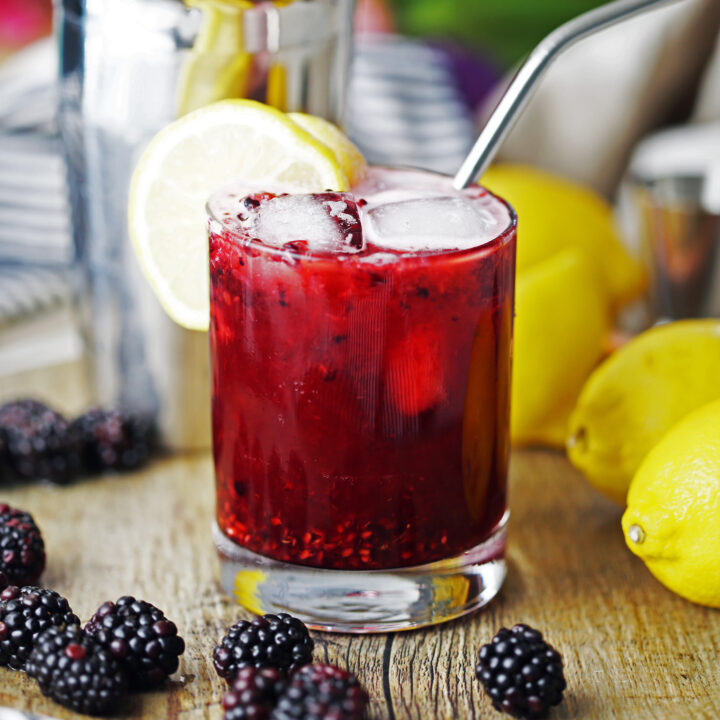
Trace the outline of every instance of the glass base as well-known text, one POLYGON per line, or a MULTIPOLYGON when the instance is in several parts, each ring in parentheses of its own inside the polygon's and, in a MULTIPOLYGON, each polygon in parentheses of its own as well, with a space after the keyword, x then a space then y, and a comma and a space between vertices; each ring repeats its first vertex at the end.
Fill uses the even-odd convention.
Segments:
POLYGON ((328 570, 280 562, 249 551, 232 542, 214 525, 213 535, 220 559, 222 587, 241 605, 257 614, 287 612, 299 618, 314 630, 351 633, 372 633, 405 630, 445 622, 469 613, 487 604, 500 590, 506 574, 505 553, 507 511, 493 534, 482 543, 455 557, 419 566, 387 570, 357 571, 328 570))

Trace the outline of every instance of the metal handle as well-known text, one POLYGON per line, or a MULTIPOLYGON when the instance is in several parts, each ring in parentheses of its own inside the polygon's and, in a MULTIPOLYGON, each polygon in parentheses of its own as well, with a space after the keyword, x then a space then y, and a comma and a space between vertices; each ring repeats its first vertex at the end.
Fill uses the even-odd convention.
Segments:
POLYGON ((678 0, 616 0, 570 20, 549 34, 534 50, 519 70, 480 134, 475 144, 454 178, 453 184, 456 189, 461 189, 473 183, 485 171, 522 110, 529 100, 539 81, 552 61, 564 50, 588 36, 640 13, 678 0))

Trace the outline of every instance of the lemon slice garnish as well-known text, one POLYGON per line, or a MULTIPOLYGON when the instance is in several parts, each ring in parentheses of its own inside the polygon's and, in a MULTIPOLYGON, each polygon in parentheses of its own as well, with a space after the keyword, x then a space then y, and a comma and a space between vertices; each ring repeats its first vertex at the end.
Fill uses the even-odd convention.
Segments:
POLYGON ((348 179, 334 153, 278 110, 251 100, 238 99, 221 101, 192 112, 167 126, 150 143, 135 170, 130 187, 129 226, 134 247, 142 269, 162 305, 173 320, 188 329, 205 330, 209 327, 209 277, 205 203, 212 192, 233 181, 255 188, 287 188, 288 192, 346 191, 349 187, 348 179))

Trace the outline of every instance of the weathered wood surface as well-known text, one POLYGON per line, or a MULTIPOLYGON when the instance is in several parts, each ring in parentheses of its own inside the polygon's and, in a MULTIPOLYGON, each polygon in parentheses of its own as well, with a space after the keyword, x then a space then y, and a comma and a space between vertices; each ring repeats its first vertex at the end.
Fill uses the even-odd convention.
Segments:
MULTIPOLYGON (((569 688, 564 702, 550 718, 720 719, 720 613, 689 604, 661 587, 625 547, 620 529, 620 509, 597 495, 558 453, 525 450, 513 454, 511 473, 511 516, 508 579, 500 596, 484 611, 438 628, 401 634, 359 637, 315 633, 317 658, 351 669, 365 683, 372 696, 371 718, 499 718, 482 694, 473 670, 476 651, 500 626, 522 621, 540 628, 564 655, 569 688)), ((220 720, 223 683, 215 676, 210 659, 212 648, 228 624, 246 615, 220 593, 210 530, 213 507, 212 465, 207 455, 161 459, 139 474, 82 481, 68 488, 18 486, 4 487, 0 500, 31 510, 43 530, 48 548, 48 566, 43 582, 68 597, 83 621, 105 600, 131 593, 159 605, 175 620, 188 645, 178 675, 165 691, 131 697, 122 716, 220 720)), ((60 380, 41 375, 0 382, 0 399, 35 389, 73 411, 83 403, 74 370, 60 380)), ((32 683, 22 674, 0 668, 0 704, 66 718, 77 717, 43 698, 32 683)))

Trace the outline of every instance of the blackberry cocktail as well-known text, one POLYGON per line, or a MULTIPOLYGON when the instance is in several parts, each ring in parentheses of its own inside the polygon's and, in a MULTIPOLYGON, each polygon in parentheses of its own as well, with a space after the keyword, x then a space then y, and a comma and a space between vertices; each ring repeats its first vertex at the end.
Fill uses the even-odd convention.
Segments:
POLYGON ((217 482, 217 535, 225 582, 252 609, 285 606, 317 626, 354 630, 390 629, 446 620, 486 602, 502 583, 509 423, 509 383, 514 281, 515 217, 506 205, 481 188, 453 191, 449 179, 428 173, 371 168, 365 181, 347 193, 292 195, 222 189, 210 201, 211 358, 214 453, 217 482), (336 598, 324 608, 310 600, 322 587, 336 598))

